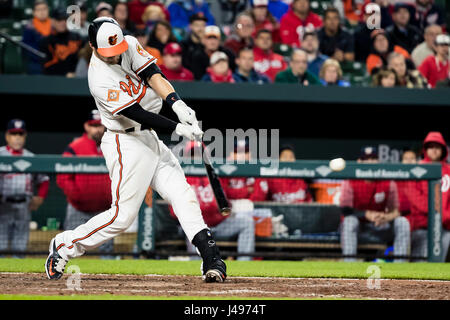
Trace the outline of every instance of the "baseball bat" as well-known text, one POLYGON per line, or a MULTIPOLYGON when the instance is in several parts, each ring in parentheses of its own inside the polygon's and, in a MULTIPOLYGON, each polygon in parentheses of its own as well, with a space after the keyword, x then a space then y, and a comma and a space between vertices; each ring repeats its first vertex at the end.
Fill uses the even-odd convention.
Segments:
POLYGON ((231 212, 231 207, 229 202, 222 187, 222 186, 213 166, 209 156, 208 155, 206 147, 203 142, 198 142, 202 149, 204 164, 207 174, 210 183, 217 203, 221 213, 224 216, 228 216, 231 212))

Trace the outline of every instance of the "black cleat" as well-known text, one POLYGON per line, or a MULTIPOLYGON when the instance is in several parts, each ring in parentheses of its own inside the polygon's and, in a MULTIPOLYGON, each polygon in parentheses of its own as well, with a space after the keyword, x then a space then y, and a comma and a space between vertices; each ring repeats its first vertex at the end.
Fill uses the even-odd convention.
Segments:
POLYGON ((64 272, 65 267, 68 261, 62 258, 57 252, 55 243, 55 239, 53 238, 50 243, 50 245, 49 249, 50 253, 47 259, 45 264, 45 268, 48 279, 55 280, 57 280, 61 278, 64 272))
MULTIPOLYGON (((206 272, 202 271, 203 275, 202 278, 206 283, 219 282, 224 282, 227 276, 226 273, 226 266, 222 259, 216 259, 209 267, 205 268, 206 272)), ((202 270, 203 268, 203 263, 202 265, 202 270)))

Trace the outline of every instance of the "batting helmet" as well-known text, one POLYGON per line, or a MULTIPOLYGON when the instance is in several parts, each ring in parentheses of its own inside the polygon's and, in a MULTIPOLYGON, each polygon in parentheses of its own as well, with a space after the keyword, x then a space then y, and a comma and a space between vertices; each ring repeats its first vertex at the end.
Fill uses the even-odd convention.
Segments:
POLYGON ((90 24, 88 32, 89 34, 89 40, 93 47, 96 48, 99 54, 105 57, 110 57, 122 54, 124 52, 128 49, 128 43, 125 41, 123 33, 117 21, 112 18, 106 17, 101 17, 96 19, 90 24))

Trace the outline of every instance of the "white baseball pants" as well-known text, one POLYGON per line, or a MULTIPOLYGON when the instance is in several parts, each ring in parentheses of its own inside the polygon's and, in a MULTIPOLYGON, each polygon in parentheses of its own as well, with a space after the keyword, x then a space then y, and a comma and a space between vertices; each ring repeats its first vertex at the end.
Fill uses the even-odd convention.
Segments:
POLYGON ((58 253, 66 260, 83 255, 85 251, 98 247, 127 229, 136 218, 149 186, 172 205, 175 213, 187 237, 191 241, 198 232, 206 228, 195 193, 187 182, 182 169, 178 161, 172 153, 157 136, 154 131, 145 130, 131 133, 117 133, 106 131, 102 139, 101 147, 111 179, 112 204, 110 209, 93 217, 86 223, 79 226, 73 230, 62 232, 55 237, 55 243, 58 253))

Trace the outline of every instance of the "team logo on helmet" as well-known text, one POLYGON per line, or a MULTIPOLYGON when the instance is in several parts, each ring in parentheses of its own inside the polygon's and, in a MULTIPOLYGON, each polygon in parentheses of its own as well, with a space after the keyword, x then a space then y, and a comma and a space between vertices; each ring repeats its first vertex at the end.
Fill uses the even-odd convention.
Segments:
POLYGON ((136 45, 137 51, 140 55, 144 57, 148 57, 149 55, 149 54, 146 50, 145 51, 142 47, 139 43, 136 45))
POLYGON ((112 46, 116 45, 118 36, 117 35, 116 33, 114 36, 110 36, 108 39, 108 43, 112 46))

